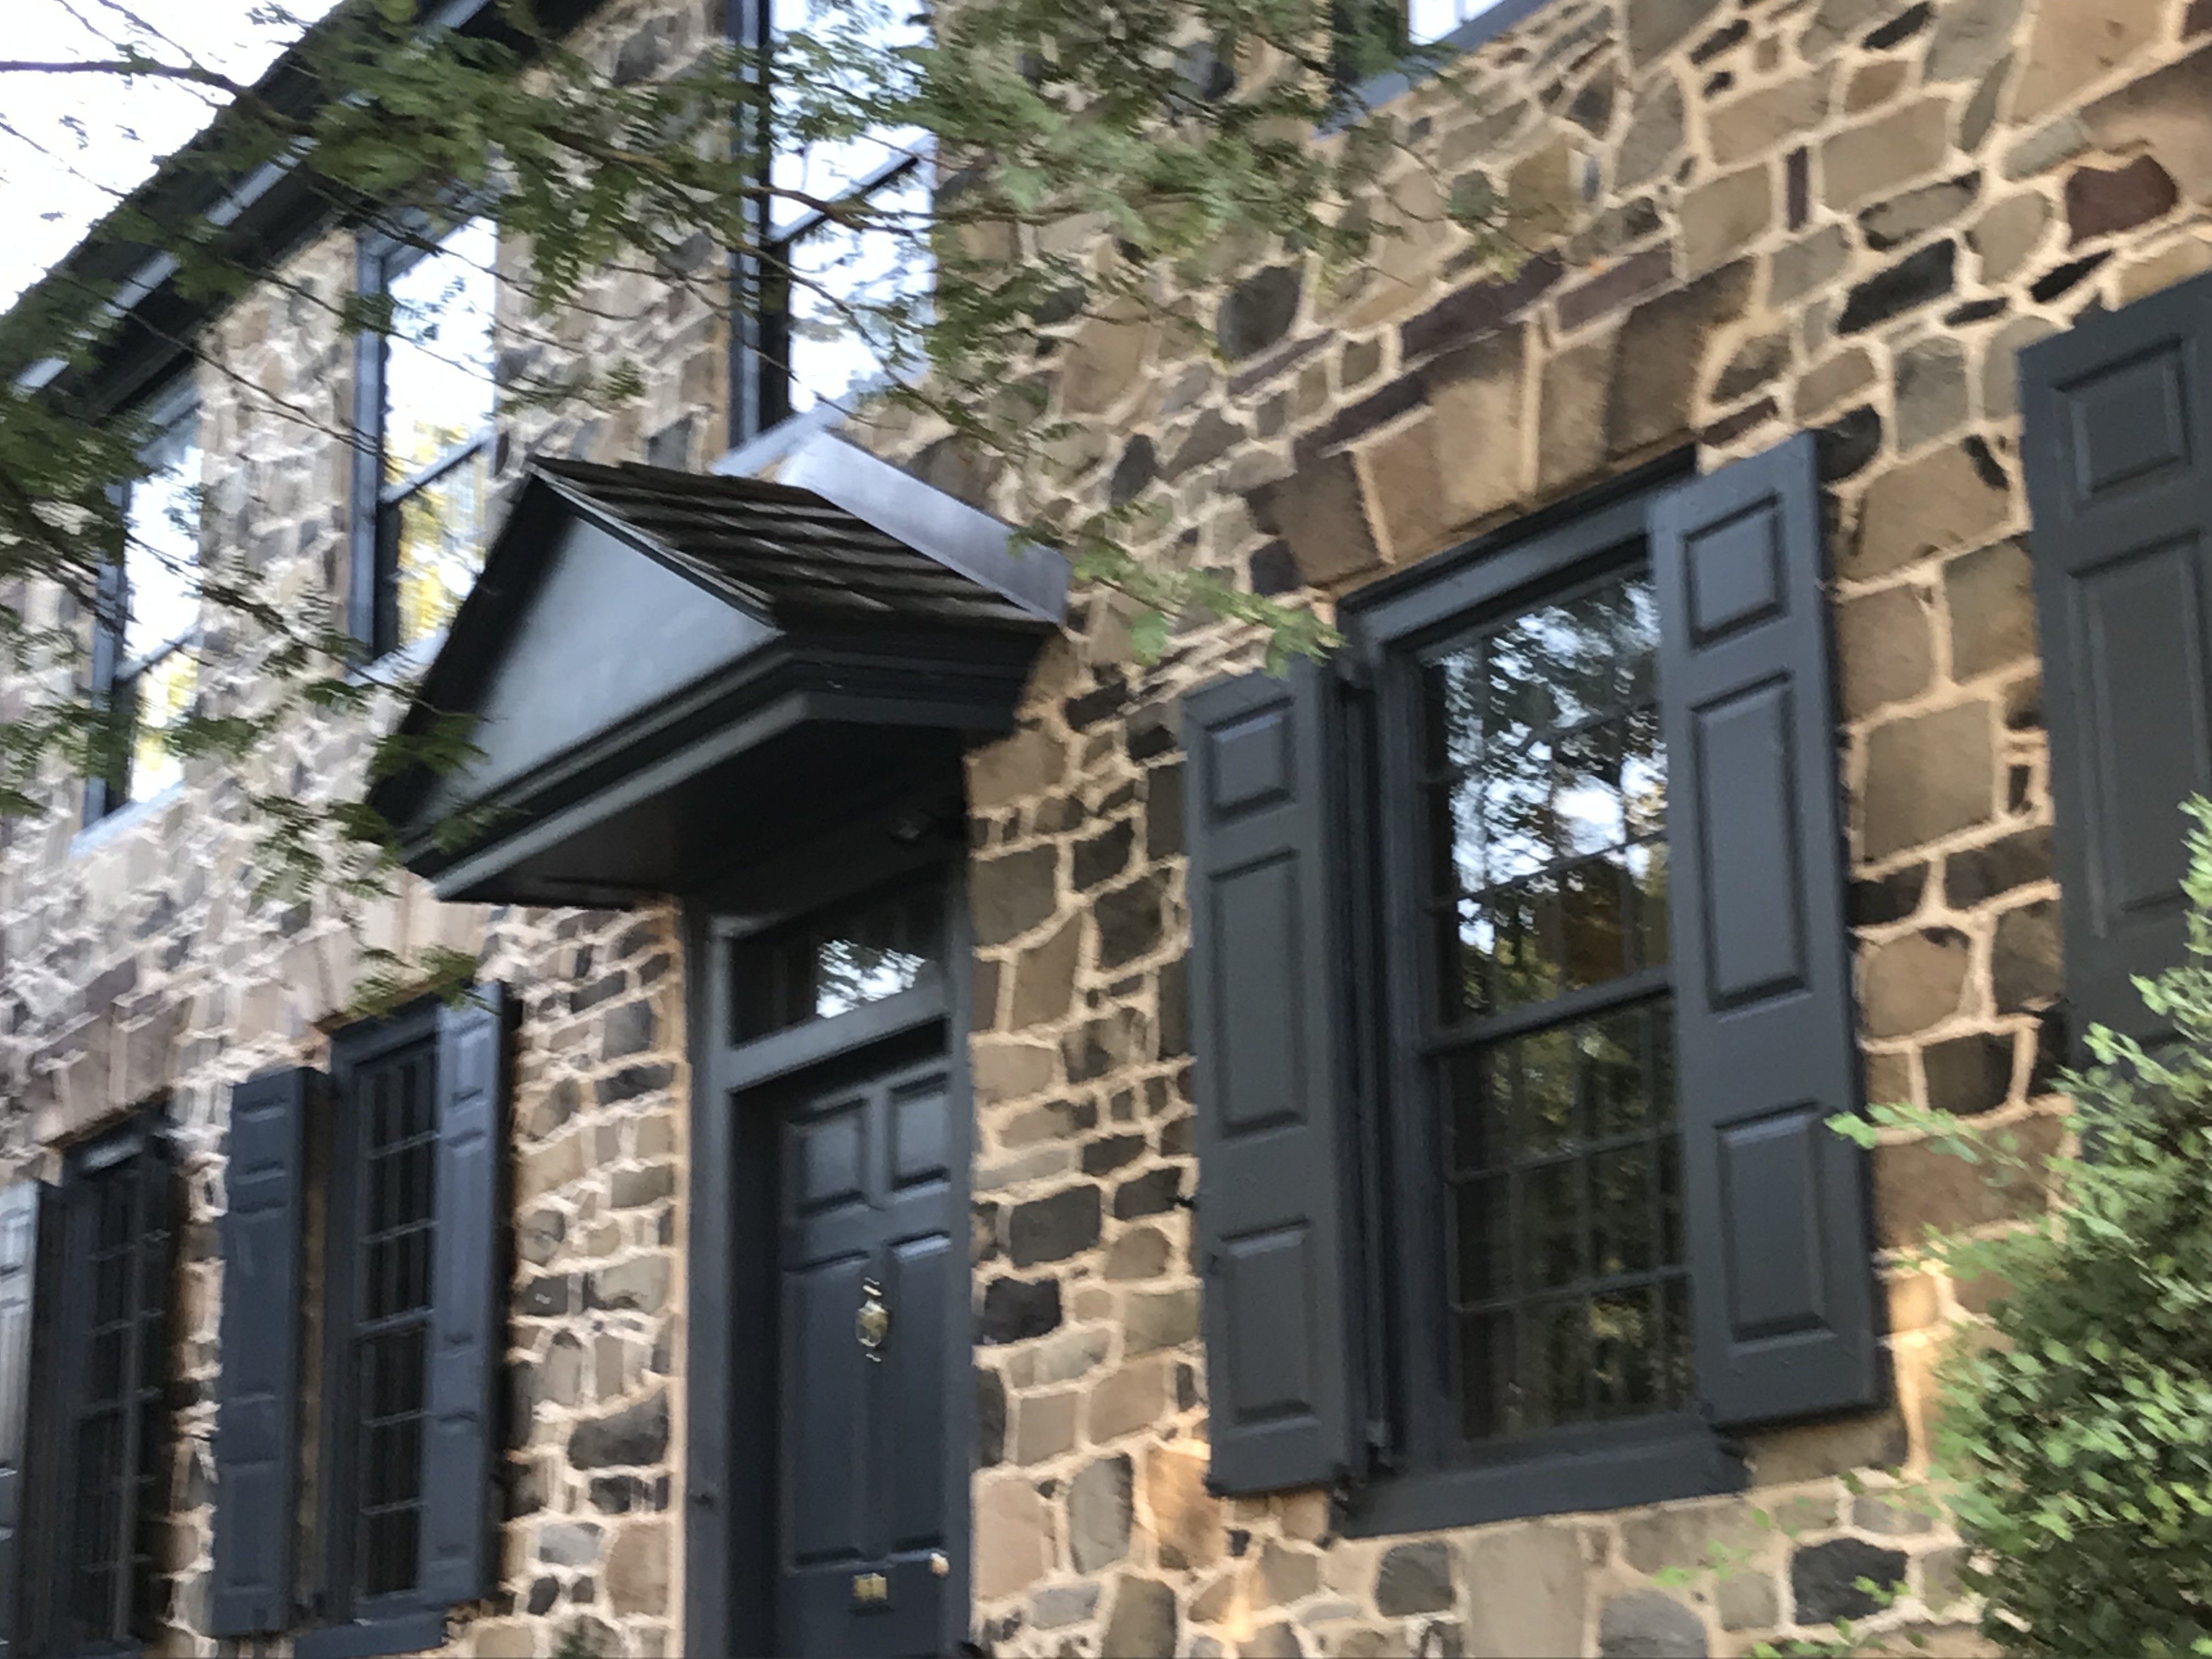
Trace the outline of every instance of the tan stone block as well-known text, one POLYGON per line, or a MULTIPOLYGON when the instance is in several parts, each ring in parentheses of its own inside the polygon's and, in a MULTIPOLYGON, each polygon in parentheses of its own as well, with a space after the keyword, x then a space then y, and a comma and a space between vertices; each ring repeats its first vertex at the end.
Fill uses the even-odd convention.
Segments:
POLYGON ((1989 343, 1982 368, 1982 416, 1988 420, 2010 420, 2019 415, 2018 378, 2018 354, 2027 346, 2057 331, 2056 325, 2042 317, 2025 316, 2008 322, 1989 343))
MULTIPOLYGON (((1784 1486, 1865 1468, 1894 1468, 1904 1462, 1910 1449, 1905 1424, 1896 1411, 1884 1412, 1791 1429, 1764 1431, 1750 1437, 1752 1476, 1755 1486, 1784 1486)), ((1833 1526, 1835 1502, 1830 1498, 1825 1504, 1826 1519, 1792 1518, 1785 1506, 1777 1511, 1778 1522, 1801 1534, 1833 1526)))
POLYGON ((1542 373, 1538 425, 1538 490, 1546 498, 1559 494, 1601 471, 1606 459, 1606 421, 1618 336, 1613 334, 1560 352, 1547 359, 1542 373))
POLYGON ((1014 1461, 1025 1466, 1045 1462, 1074 1448, 1077 1413, 1080 1398, 1079 1391, 1068 1390, 1048 1395, 1034 1395, 1022 1398, 1017 1404, 1014 1443, 1014 1461))
POLYGON ((1832 280, 1843 271, 1850 258, 1851 243, 1844 226, 1830 224, 1774 252, 1771 259, 1768 300, 1775 307, 1787 306, 1832 280))
POLYGON ((1990 704, 1977 701, 1922 715, 1891 720, 1869 733, 1863 799, 1863 832, 1867 858, 1876 859, 1988 821, 1993 817, 1998 774, 1992 731, 1995 712, 1990 704))
POLYGON ((1383 557, 1396 563, 1411 562, 1443 546, 1450 531, 1437 456, 1439 429, 1434 417, 1424 416, 1358 453, 1371 519, 1380 530, 1383 557))
POLYGON ((1255 1607, 1268 1607, 1290 1605, 1317 1591, 1320 1582, 1320 1558, 1310 1551, 1287 1547, 1270 1539, 1262 1547, 1257 1567, 1255 1607))
POLYGON ((1771 166, 1762 162, 1720 176, 1687 192, 1680 206, 1685 274, 1698 276, 1739 253, 1768 229, 1774 220, 1774 194, 1771 166))
POLYGON ((1516 163, 1507 174, 1505 200, 1518 235, 1528 241, 1544 241, 1567 233, 1582 210, 1583 202, 1579 185, 1582 156, 1578 149, 1565 137, 1557 139, 1516 163))
POLYGON ((981 1483, 975 1499, 974 1594, 979 1601, 988 1601, 1020 1594, 1052 1570, 1054 1549, 1048 1509, 1028 1479, 1016 1476, 981 1483))
POLYGON ((1909 71, 1909 65, 1900 59, 1872 62, 1861 66, 1854 74, 1844 97, 1844 112, 1856 114, 1887 102, 1902 88, 1909 71))
POLYGON ((1342 452, 1308 462, 1291 476, 1254 492, 1253 502, 1262 529, 1281 536, 1289 546, 1300 577, 1309 586, 1325 586, 1373 568, 1382 557, 1369 521, 1362 486, 1352 455, 1342 452))
POLYGON ((1952 629, 1952 675, 1961 681, 2035 657, 2036 629, 2032 564, 2026 550, 2018 542, 2004 541, 1948 561, 1943 572, 1952 629))
POLYGON ((1155 1357, 1132 1363, 1104 1377, 1091 1389, 1087 1422, 1091 1440, 1101 1443, 1154 1425, 1167 1413, 1169 1401, 1169 1364, 1164 1358, 1155 1357))
POLYGON ((1834 613, 1842 703, 1846 718, 1857 719, 1886 703, 1909 700, 1927 690, 1934 677, 1934 653, 1929 595, 1914 586, 1889 589, 1840 604, 1834 613))
POLYGON ((1682 436, 1687 430, 1696 391, 1705 383, 1706 359, 1716 335, 1742 315, 1749 301, 1755 273, 1753 261, 1745 259, 1706 274, 1680 289, 1637 307, 1622 330, 1607 410, 1608 447, 1614 456, 1626 456, 1682 436))
POLYGON ((1983 542, 2002 528, 2011 508, 2010 491, 1990 483, 1963 445, 1950 445, 1881 474, 1869 488, 1863 500, 1856 541, 1839 562, 1839 574, 1848 580, 1866 580, 1882 575, 1928 554, 1983 542))
POLYGON ((2118 301, 2124 305, 2212 270, 2212 240, 2201 234, 2186 236, 2125 266, 2119 275, 2117 283, 2118 301))
POLYGON ((1980 1225, 2039 1212, 2047 1202, 2045 1165, 2064 1137, 2063 1118, 2040 1115, 2011 1124, 2024 1168, 1997 1170, 1986 1163, 1969 1164, 1922 1141, 1879 1146, 1875 1152, 1874 1183, 1877 1243, 1884 1248, 1900 1248, 1923 1243, 1928 1228, 1950 1229, 1980 1225))
POLYGON ((672 1548, 671 1528, 663 1522, 630 1523, 617 1533, 607 1553, 602 1576, 604 1590, 611 1608, 617 1615, 659 1614, 668 1613, 672 1548))
POLYGON ((1446 521, 1454 526, 1468 524, 1521 501, 1525 490, 1528 326, 1523 324, 1447 354, 1425 373, 1428 399, 1434 411, 1434 432, 1446 521))
POLYGON ((2030 190, 2016 193, 1995 204, 1984 213, 1968 234, 1968 242, 1980 258, 1983 280, 1992 284, 2005 283, 2019 271, 2045 239, 2053 218, 2051 204, 2039 191, 2030 190))
POLYGON ((1205 1567, 1219 1559, 1226 1543, 1220 1502, 1206 1489, 1208 1459, 1204 1449, 1188 1450, 1175 1446, 1159 1446, 1147 1455, 1144 1469, 1144 1495, 1156 1546, 1163 1553, 1162 1565, 1177 1565, 1165 1560, 1165 1552, 1172 1551, 1181 1566, 1192 1569, 1205 1567))
POLYGON ((540 1149, 525 1154, 517 1161, 514 1200, 519 1206, 581 1178, 588 1166, 584 1134, 580 1131, 572 1131, 540 1149))
POLYGON ((1720 167, 1729 167, 1753 156, 1771 154, 1783 148, 1792 135, 1817 127, 1827 115, 1832 75, 1824 70, 1731 100, 1709 110, 1705 119, 1711 160, 1720 167))
POLYGON ((1870 948, 1866 954, 1863 980, 1863 1012, 1866 1032, 1875 1038, 1905 1036, 1932 1026, 1958 1012, 1964 997, 1972 954, 1966 936, 1950 929, 1933 929, 1907 935, 1870 948))
POLYGON ((1863 348, 1854 347, 1827 360, 1800 378, 1796 392, 1795 409, 1796 418, 1802 422, 1839 405, 1872 385, 1876 374, 1871 357, 1863 348))
POLYGON ((1467 1588, 1466 1652, 1471 1659, 1519 1659, 1528 1655, 1582 1652, 1588 1571, 1579 1537, 1572 1527, 1535 1522, 1491 1528, 1468 1534, 1462 1546, 1462 1580, 1467 1588))
POLYGON ((972 1042, 970 1049, 971 1083, 975 1099, 981 1105, 995 1104, 1036 1093, 1050 1086, 1055 1076, 1055 1048, 1042 1045, 997 1041, 972 1042))
POLYGON ((1057 1020, 1067 1013, 1073 1001, 1075 975, 1083 933, 1082 917, 1068 919, 1058 931, 1036 945, 1021 952, 1014 966, 1009 1026, 1015 1030, 1057 1020))
POLYGON ((1823 199, 1834 210, 1851 210, 1942 167, 1949 152, 1950 109, 1947 100, 1929 98, 1880 115, 1826 141, 1820 149, 1823 199))
POLYGON ((2040 5, 2008 112, 2012 119, 2025 121, 2038 118, 2099 81, 2153 44, 2161 32, 2166 7, 2158 0, 2098 0, 2093 4, 2040 5))
POLYGON ((1009 805, 1048 789, 1062 777, 1066 750, 1062 743, 1039 730, 1026 729, 970 752, 968 761, 968 784, 970 805, 980 810, 1009 805))
POLYGON ((1077 331, 1063 358, 1060 381, 1062 407, 1071 416, 1104 414, 1122 400, 1138 383, 1158 337, 1158 326, 1146 319, 1143 307, 1133 300, 1115 300, 1077 331))
POLYGON ((1317 1542, 1331 1531, 1328 1492, 1316 1489, 1289 1494, 1279 1500, 1280 1510, 1279 1522, 1285 1537, 1304 1542, 1317 1542))
POLYGON ((481 1622, 472 1626, 470 1652, 479 1659, 531 1659, 535 1653, 536 1628, 531 1622, 518 1620, 481 1622))

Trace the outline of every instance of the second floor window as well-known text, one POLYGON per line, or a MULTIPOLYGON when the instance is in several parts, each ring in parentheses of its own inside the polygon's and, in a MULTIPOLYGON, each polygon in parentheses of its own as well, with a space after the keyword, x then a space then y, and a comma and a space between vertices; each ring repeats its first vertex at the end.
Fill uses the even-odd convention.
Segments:
POLYGON ((191 705, 197 689, 197 661, 190 647, 198 628, 201 471, 198 406, 187 386, 165 394, 154 410, 157 429, 144 458, 148 471, 128 488, 123 501, 127 538, 123 561, 103 575, 92 659, 93 690, 112 714, 115 740, 88 791, 85 821, 94 822, 132 801, 149 799, 181 779, 181 765, 168 737, 191 705))
POLYGON ((1443 40, 1462 27, 1498 9, 1504 0, 1405 0, 1407 38, 1411 44, 1422 45, 1443 40))
POLYGON ((376 656, 404 647, 444 629, 472 585, 481 565, 486 526, 495 403, 493 325, 495 228, 488 219, 465 222, 441 239, 385 237, 364 244, 361 276, 365 291, 382 295, 390 305, 389 333, 362 336, 356 421, 363 436, 357 465, 354 572, 349 597, 351 632, 376 656))

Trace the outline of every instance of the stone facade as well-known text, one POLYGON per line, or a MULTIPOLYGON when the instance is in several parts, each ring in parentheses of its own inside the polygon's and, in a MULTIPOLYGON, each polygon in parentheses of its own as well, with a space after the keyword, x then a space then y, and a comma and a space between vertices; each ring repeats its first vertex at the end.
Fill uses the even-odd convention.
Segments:
MULTIPOLYGON (((1225 356, 1127 318, 1071 319, 1038 354, 1077 432, 1034 477, 968 467, 939 433, 902 418, 858 434, 1007 517, 1052 501, 1153 506, 1146 550, 1319 602, 1687 443, 1707 469, 1812 429, 1829 492, 1859 983, 1869 1094, 1987 1115, 2056 1141, 2045 1020, 2061 973, 2013 355, 2073 319, 2212 268, 2212 4, 2186 0, 1555 0, 1468 59, 1474 100, 1432 83, 1392 108, 1404 155, 1371 212, 1401 228, 1367 272, 1333 282, 1279 258, 1224 256, 1217 287, 1183 297, 1217 322, 1225 356), (1458 180, 1478 173, 1512 202, 1530 255, 1510 273, 1480 262, 1439 212, 1458 180)), ((1016 732, 969 763, 975 989, 975 1640, 992 1651, 1044 1656, 1723 1655, 1868 1612, 1856 1579, 1901 1577, 1906 1596, 1873 1620, 1929 1632, 1936 1652, 1972 1652, 1953 1534, 1891 1491, 1925 1458, 1927 1362, 1959 1290, 1892 1263, 1887 1271, 1895 1399, 1871 1417, 1759 1437, 1751 1496, 1372 1540, 1340 1538, 1325 1492, 1224 1500, 1206 1491, 1206 1379, 1190 1245, 1194 1161, 1178 695, 1257 658, 1257 641, 1217 626, 1186 629, 1157 665, 1133 661, 1123 605, 1088 594, 1039 666, 1016 732)), ((440 907, 412 887, 367 917, 366 943, 468 949, 524 1003, 512 1113, 514 1225, 501 1591, 453 1632, 455 1653, 680 1652, 686 1068, 679 911, 671 903, 619 915, 440 907)), ((179 1346, 179 1435, 164 1651, 198 1651, 205 1582, 227 1087, 265 1066, 318 1060, 353 986, 355 936, 319 907, 260 903, 240 783, 192 769, 182 790, 80 837, 70 813, 11 831, 0 874, 6 1156, 27 1171, 137 1102, 168 1095, 191 1178, 179 1346)), ((352 281, 352 240, 330 237, 227 317, 203 386, 210 557, 244 562, 289 605, 343 588, 350 358, 326 302, 352 281)), ((698 465, 723 443, 724 346, 703 302, 679 284, 612 274, 573 316, 501 319, 508 379, 626 354, 645 372, 645 398, 599 416, 529 417, 501 434, 505 477, 534 451, 698 465)), ((1980 1210, 1969 1172, 1905 1143, 1875 1161, 1881 1243, 1980 1210)), ((720 0, 623 0, 588 26, 586 48, 649 74, 708 36, 720 0)), ((360 764, 357 732, 301 731, 246 785, 341 788, 360 764)), ((252 696, 249 655, 211 693, 252 696)))

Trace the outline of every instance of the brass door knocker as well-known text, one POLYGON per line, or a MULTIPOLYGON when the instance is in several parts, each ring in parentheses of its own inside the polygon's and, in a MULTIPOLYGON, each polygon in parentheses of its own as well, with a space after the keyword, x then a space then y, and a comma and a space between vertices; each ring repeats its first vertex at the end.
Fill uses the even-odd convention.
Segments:
POLYGON ((864 1279, 861 1283, 862 1300, 856 1316, 856 1337, 871 1362, 881 1363, 883 1348, 890 1323, 890 1313, 883 1300, 881 1285, 872 1279, 864 1279))

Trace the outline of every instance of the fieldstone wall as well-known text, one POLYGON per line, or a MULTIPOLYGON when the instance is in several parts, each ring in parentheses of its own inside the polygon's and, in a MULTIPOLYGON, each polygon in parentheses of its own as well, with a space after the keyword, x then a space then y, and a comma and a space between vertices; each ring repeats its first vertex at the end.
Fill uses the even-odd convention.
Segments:
MULTIPOLYGON (((215 1486, 210 1458, 222 1274, 218 1243, 230 1085, 268 1066, 323 1063, 356 991, 362 948, 465 950, 521 1005, 511 1101, 512 1290, 504 1373, 498 1594, 458 1615, 447 1650, 459 1654, 653 1656, 680 1652, 681 1357, 688 1100, 679 933, 672 905, 623 915, 439 905, 410 880, 348 921, 326 903, 256 900, 264 866, 246 790, 318 798, 357 786, 365 734, 351 724, 314 721, 287 732, 236 777, 194 763, 181 787, 79 835, 78 786, 57 778, 50 817, 0 828, 0 1172, 53 1175, 64 1146, 166 1097, 182 1152, 187 1192, 175 1303, 177 1450, 159 1566, 167 1581, 165 1626, 154 1653, 215 1653, 204 1629, 215 1486)), ((350 491, 353 341, 339 333, 335 304, 355 282, 355 240, 342 233, 306 249, 216 325, 198 379, 205 466, 203 556, 295 617, 343 604, 350 491)), ((512 386, 627 358, 641 371, 643 395, 623 407, 503 419, 496 460, 503 489, 533 453, 696 465, 722 447, 724 346, 685 270, 606 274, 568 314, 534 319, 511 288, 501 291, 499 374, 512 386)), ((665 72, 720 31, 721 0, 640 0, 611 5, 574 43, 629 78, 665 72)), ((259 640, 210 611, 202 683, 213 707, 255 707, 259 640)), ((33 622, 86 626, 66 598, 42 592, 21 596, 33 622)))
MULTIPOLYGON (((1190 304, 1218 319, 1224 361, 1140 321, 1077 319, 1042 351, 1059 412, 1083 422, 1048 480, 975 477, 970 490, 1007 511, 1051 496, 1157 506, 1152 552, 1318 602, 1686 443, 1708 470, 1810 428, 1828 494, 1861 1005, 1870 1094, 2014 1121, 2030 1146, 2054 1146, 2063 1130, 2047 1080, 2061 969, 2013 358, 2026 343, 2212 266, 2212 4, 2203 0, 1558 0, 1468 61, 1475 96, 1416 88, 1390 111, 1406 151, 1374 213, 1404 228, 1371 270, 1331 286, 1297 262, 1253 255, 1190 304), (1439 208, 1473 174, 1511 199, 1531 254, 1510 273, 1481 264, 1439 208)), ((1255 658, 1251 644, 1215 628, 1185 632, 1158 665, 1133 665, 1119 605, 1093 597, 1031 690, 1019 732, 972 757, 973 902, 979 952, 975 1249, 977 1317, 976 1640, 994 1652, 1045 1656, 1732 1655, 1847 1617, 1923 1633, 1937 1653, 1976 1651, 1954 1534, 1909 1496, 1925 1455, 1929 1361, 1961 1290, 1887 1264, 1894 1401, 1870 1417, 1757 1437, 1749 1497, 1358 1542, 1335 1536, 1325 1493, 1224 1502, 1206 1493, 1206 1385, 1186 1200, 1195 1187, 1182 957, 1187 940, 1176 696, 1255 658), (1907 1594, 1884 1613, 1850 1587, 1862 1576, 1903 1580, 1907 1594)), ((1882 1146, 1875 1165, 1881 1243, 1914 1240, 1926 1222, 1997 1217, 1973 1171, 1911 1143, 1882 1146)))

